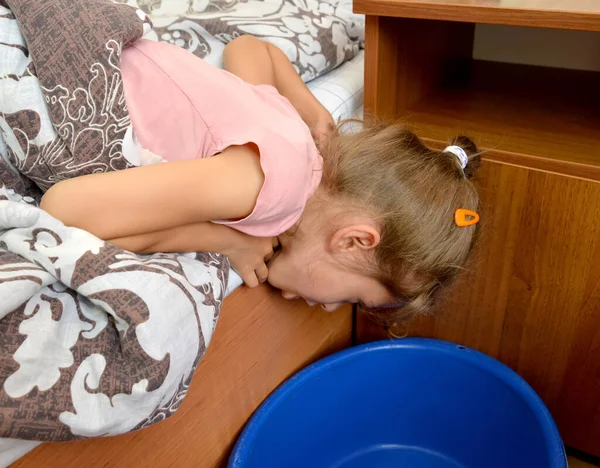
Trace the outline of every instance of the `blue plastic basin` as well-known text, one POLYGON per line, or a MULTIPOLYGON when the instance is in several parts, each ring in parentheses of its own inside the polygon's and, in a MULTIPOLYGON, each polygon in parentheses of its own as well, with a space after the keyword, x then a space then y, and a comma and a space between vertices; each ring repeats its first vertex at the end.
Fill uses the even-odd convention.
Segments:
POLYGON ((524 380, 503 364, 479 352, 442 341, 423 339, 403 339, 375 343, 351 348, 315 363, 287 381, 268 398, 254 415, 238 440, 229 463, 230 468, 464 468, 567 468, 563 444, 552 418, 541 400, 524 380))

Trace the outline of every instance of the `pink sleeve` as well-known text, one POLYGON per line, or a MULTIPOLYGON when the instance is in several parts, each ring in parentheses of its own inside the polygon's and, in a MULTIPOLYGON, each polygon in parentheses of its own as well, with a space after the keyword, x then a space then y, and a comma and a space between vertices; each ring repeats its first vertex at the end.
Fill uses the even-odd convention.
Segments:
POLYGON ((301 141, 292 142, 284 136, 286 129, 276 132, 261 128, 250 133, 245 132, 235 139, 224 143, 224 147, 252 143, 256 144, 259 150, 261 166, 265 176, 265 180, 252 213, 246 218, 236 221, 214 221, 220 224, 224 224, 250 235, 258 237, 278 236, 290 228, 299 220, 308 199, 316 190, 321 178, 322 161, 308 133, 302 136, 301 141))

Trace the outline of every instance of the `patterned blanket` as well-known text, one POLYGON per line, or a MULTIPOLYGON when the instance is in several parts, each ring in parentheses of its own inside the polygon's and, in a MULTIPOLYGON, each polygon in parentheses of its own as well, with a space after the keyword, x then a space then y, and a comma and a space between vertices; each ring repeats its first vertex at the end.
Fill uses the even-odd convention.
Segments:
POLYGON ((84 231, 67 227, 36 207, 43 191, 59 180, 90 173, 121 169, 131 166, 124 154, 123 141, 130 125, 124 98, 119 65, 121 50, 152 28, 143 11, 107 0, 0 0, 0 377, 0 437, 47 441, 60 441, 86 437, 114 435, 145 427, 171 415, 180 405, 196 367, 213 333, 227 282, 228 262, 220 255, 204 253, 138 256, 106 243, 84 231))
POLYGON ((116 0, 139 8, 151 17, 155 27, 146 35, 147 39, 169 42, 184 48, 216 66, 222 65, 222 52, 225 44, 234 38, 246 34, 256 36, 279 47, 286 54, 306 82, 326 73, 356 56, 364 41, 364 16, 352 14, 352 0, 136 0, 116 0))

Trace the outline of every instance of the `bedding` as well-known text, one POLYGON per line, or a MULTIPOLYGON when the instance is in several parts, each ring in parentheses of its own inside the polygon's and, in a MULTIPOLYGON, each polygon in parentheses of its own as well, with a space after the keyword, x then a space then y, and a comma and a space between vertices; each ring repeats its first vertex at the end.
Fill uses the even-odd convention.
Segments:
POLYGON ((4 141, 0 166, 0 366, 4 378, 0 394, 0 436, 36 441, 58 441, 97 436, 109 436, 145 427, 172 415, 184 397, 194 371, 212 336, 227 282, 228 261, 220 255, 204 253, 139 256, 119 249, 82 230, 69 228, 36 207, 42 190, 61 178, 128 167, 122 143, 129 126, 118 64, 120 51, 151 27, 144 12, 106 0, 48 0, 41 2, 10 0, 0 5, 1 38, 0 121, 4 141))
POLYGON ((364 52, 362 49, 355 58, 331 72, 308 83, 309 88, 317 98, 332 115, 335 121, 353 118, 362 118, 362 109, 364 94, 364 52))
POLYGON ((186 0, 118 0, 141 9, 152 18, 154 28, 146 34, 145 38, 173 43, 217 66, 222 66, 222 52, 226 43, 241 35, 248 34, 258 37, 277 46, 284 51, 304 80, 308 81, 327 73, 356 56, 364 42, 364 16, 352 14, 352 0, 214 0, 210 1, 186 0))
POLYGON ((6 468, 20 458, 32 450, 42 442, 15 439, 0 438, 0 468, 6 468))
MULTIPOLYGON (((218 64, 224 43, 239 33, 254 31, 259 37, 276 37, 273 27, 289 41, 287 53, 305 79, 321 75, 357 54, 361 39, 360 19, 341 7, 344 2, 269 6, 271 13, 261 17, 260 27, 247 29, 250 2, 215 1, 203 7, 201 15, 223 28, 232 26, 224 17, 234 9, 236 31, 199 34, 199 18, 188 12, 201 2, 138 1, 140 9, 108 0, 49 0, 33 3, 27 0, 0 0, 0 297, 10 299, 0 301, 0 370, 7 377, 0 392, 0 436, 36 441, 55 441, 118 434, 150 425, 173 414, 184 397, 191 377, 211 338, 224 295, 242 281, 235 277, 228 285, 229 265, 221 255, 197 254, 139 256, 118 249, 83 231, 68 228, 36 207, 43 191, 60 179, 132 166, 124 144, 131 125, 124 104, 118 62, 121 49, 142 36, 172 41, 218 64), (352 26, 345 25, 353 43, 327 49, 337 51, 332 55, 307 42, 306 31, 292 34, 281 25, 291 21, 282 17, 284 9, 294 26, 308 20, 302 16, 314 6, 331 13, 326 5, 333 7, 337 18, 325 20, 325 12, 310 16, 321 28, 316 36, 332 41, 345 14, 352 26), (177 3, 190 18, 174 14, 167 7, 177 3), (146 12, 153 12, 155 30, 146 12)), ((358 71, 360 56, 309 85, 335 115, 345 118, 361 97, 362 71, 358 71)), ((8 445, 9 458, 27 445, 16 443, 13 453, 8 438, 0 443, 0 467, 4 445, 8 445)))

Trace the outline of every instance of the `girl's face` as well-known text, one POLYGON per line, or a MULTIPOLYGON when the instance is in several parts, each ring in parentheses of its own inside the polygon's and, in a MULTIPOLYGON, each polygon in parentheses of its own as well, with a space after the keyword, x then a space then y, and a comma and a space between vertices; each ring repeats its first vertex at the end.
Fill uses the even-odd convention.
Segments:
POLYGON ((292 235, 284 235, 280 237, 281 248, 269 263, 269 283, 282 291, 282 295, 287 299, 304 299, 310 306, 320 304, 325 311, 332 311, 346 303, 361 303, 369 309, 394 302, 394 297, 386 287, 373 277, 350 268, 341 260, 349 258, 344 251, 340 252, 330 240, 324 241, 306 233, 297 232, 292 235))

